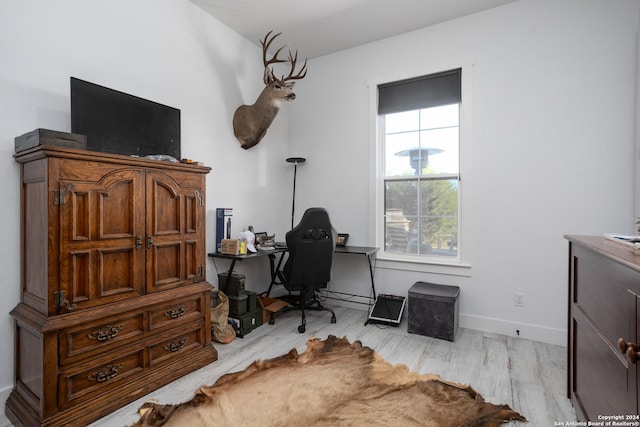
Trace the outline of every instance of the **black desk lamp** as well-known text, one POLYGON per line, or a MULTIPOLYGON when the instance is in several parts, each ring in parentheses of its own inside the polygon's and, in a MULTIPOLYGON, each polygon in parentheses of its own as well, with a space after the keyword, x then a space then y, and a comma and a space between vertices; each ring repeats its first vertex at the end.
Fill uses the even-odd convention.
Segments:
POLYGON ((298 163, 303 163, 307 160, 306 159, 301 157, 291 157, 286 159, 286 162, 295 164, 294 165, 293 191, 292 214, 291 222, 291 226, 292 230, 294 226, 295 201, 296 179, 297 171, 297 167, 298 163))

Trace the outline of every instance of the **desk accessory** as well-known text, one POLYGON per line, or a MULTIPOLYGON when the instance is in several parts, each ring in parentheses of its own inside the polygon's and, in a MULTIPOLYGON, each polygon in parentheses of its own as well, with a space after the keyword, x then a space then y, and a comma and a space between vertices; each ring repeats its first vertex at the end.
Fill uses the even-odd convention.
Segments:
POLYGON ((338 233, 337 236, 336 241, 336 245, 339 246, 346 246, 349 236, 349 234, 343 233, 338 233))
POLYGON ((400 296, 383 294, 379 294, 373 307, 366 323, 377 323, 393 326, 397 326, 401 323, 402 313, 405 307, 406 299, 404 296, 400 296))
POLYGON ((267 239, 267 233, 265 232, 255 232, 255 239, 257 244, 259 244, 263 243, 263 241, 267 239))

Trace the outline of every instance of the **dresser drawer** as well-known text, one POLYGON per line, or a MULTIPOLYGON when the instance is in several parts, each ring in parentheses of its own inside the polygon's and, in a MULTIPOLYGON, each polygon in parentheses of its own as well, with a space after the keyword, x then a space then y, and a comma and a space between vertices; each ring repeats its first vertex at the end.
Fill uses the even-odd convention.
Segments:
POLYGON ((59 337, 60 365, 64 365, 77 362, 82 359, 98 353, 102 354, 106 351, 110 351, 117 346, 139 339, 144 333, 144 310, 139 310, 108 317, 60 330, 59 337))
POLYGON ((581 247, 575 247, 574 254, 575 277, 573 295, 573 303, 608 342, 612 349, 617 349, 617 342, 620 337, 626 340, 633 335, 628 319, 635 314, 635 295, 629 291, 627 284, 635 281, 628 278, 632 271, 624 266, 599 255, 595 252, 581 247))
POLYGON ((204 297, 202 293, 198 293, 182 299, 175 300, 152 307, 149 311, 149 330, 152 331, 161 328, 170 327, 203 318, 204 297))
POLYGON ((87 401, 134 379, 143 373, 144 369, 145 355, 144 346, 140 344, 111 355, 61 371, 59 378, 59 392, 58 396, 60 408, 66 408, 87 401))
POLYGON ((205 333, 210 331, 204 331, 204 321, 199 321, 188 325, 182 326, 176 330, 166 334, 162 334, 157 341, 149 345, 149 366, 153 367, 190 353, 190 352, 199 348, 203 348, 205 344, 205 333))

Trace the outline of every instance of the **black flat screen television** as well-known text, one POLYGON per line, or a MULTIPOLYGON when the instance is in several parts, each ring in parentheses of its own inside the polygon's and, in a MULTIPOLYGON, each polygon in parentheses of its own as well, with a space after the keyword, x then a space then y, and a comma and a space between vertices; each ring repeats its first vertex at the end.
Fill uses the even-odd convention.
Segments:
POLYGON ((144 156, 153 155, 168 155, 180 161, 180 110, 135 96, 71 77, 71 132, 87 136, 87 149, 97 151, 118 154, 144 156))

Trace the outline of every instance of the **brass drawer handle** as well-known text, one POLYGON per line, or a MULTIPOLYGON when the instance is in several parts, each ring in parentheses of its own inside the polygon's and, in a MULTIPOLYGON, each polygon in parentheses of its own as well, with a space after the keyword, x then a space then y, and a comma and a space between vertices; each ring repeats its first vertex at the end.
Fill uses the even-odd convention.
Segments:
POLYGON ((111 339, 117 336, 118 332, 123 329, 124 325, 105 325, 105 326, 88 334, 88 339, 94 339, 98 341, 106 341, 111 339))
POLYGON ((165 345, 164 349, 168 351, 175 352, 182 349, 185 345, 185 344, 188 340, 188 338, 187 337, 183 337, 175 340, 171 343, 165 345))
POLYGON ((88 379, 100 383, 104 382, 115 377, 120 369, 124 366, 122 363, 118 365, 108 365, 104 367, 97 372, 88 376, 88 379))
POLYGON ((172 307, 166 310, 165 313, 166 316, 171 318, 174 319, 178 318, 182 316, 186 313, 187 307, 183 305, 179 305, 179 306, 172 307))

